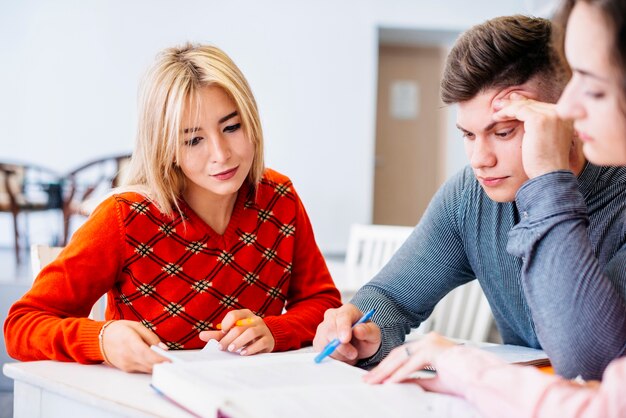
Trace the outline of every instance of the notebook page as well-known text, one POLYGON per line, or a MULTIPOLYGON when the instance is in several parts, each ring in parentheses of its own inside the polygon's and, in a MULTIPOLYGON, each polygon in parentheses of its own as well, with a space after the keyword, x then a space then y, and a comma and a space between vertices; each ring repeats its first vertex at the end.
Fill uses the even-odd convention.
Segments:
POLYGON ((212 340, 207 343, 203 349, 199 350, 172 350, 168 352, 181 360, 188 361, 207 361, 230 360, 241 358, 240 354, 226 351, 222 351, 217 348, 218 344, 217 340, 212 340))
POLYGON ((258 354, 250 357, 240 355, 239 352, 235 352, 223 351, 218 349, 218 342, 215 340, 210 340, 205 346, 204 348, 197 350, 170 350, 169 353, 179 359, 185 361, 190 361, 194 362, 199 361, 209 361, 234 360, 244 358, 260 357, 264 358, 269 357, 273 357, 289 355, 295 355, 303 353, 313 352, 312 347, 309 347, 297 350, 287 352, 258 354))
POLYGON ((474 408, 462 399, 424 392, 419 386, 412 384, 369 385, 362 383, 353 385, 337 386, 333 385, 298 388, 291 387, 280 390, 265 389, 247 393, 242 403, 239 399, 229 400, 221 409, 227 415, 239 417, 271 418, 290 417, 307 418, 330 417, 347 417, 362 418, 377 417, 412 418, 416 417, 425 418, 435 417, 439 418, 456 417, 478 418, 479 414, 474 408))
POLYGON ((365 371, 331 359, 320 364, 313 363, 316 353, 305 353, 301 354, 285 354, 278 356, 259 356, 245 357, 237 356, 239 360, 234 367, 231 360, 223 361, 191 362, 176 365, 180 368, 186 370, 188 375, 193 375, 194 382, 227 392, 292 387, 324 386, 331 382, 335 384, 350 384, 361 383, 361 378, 365 371))
POLYGON ((483 350, 491 353, 497 356, 507 363, 526 364, 538 364, 549 363, 548 357, 544 351, 527 347, 511 345, 493 345, 491 346, 479 347, 483 350))
POLYGON ((320 364, 313 363, 316 353, 292 353, 273 356, 234 357, 240 360, 185 362, 156 366, 159 384, 166 385, 174 399, 202 416, 211 416, 217 407, 228 416, 240 418, 249 417, 259 418, 339 416, 361 418, 386 416, 395 417, 477 417, 471 406, 462 400, 424 392, 419 386, 412 384, 380 385, 369 385, 362 382, 363 370, 332 359, 327 359, 320 364))

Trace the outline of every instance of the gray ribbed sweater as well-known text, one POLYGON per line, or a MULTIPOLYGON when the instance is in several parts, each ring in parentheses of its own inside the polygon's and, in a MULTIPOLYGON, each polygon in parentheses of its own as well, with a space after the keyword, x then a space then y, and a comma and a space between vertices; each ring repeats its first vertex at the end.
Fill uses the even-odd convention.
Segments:
POLYGON ((407 241, 378 275, 356 294, 351 302, 364 311, 376 306, 377 311, 373 319, 383 330, 383 343, 378 353, 362 364, 377 363, 394 347, 402 343, 406 334, 430 315, 436 303, 452 289, 473 279, 478 279, 489 301, 504 343, 544 348, 558 373, 567 377, 599 378, 609 361, 624 354, 626 350, 626 174, 626 168, 606 168, 588 164, 577 180, 571 172, 561 171, 550 173, 528 181, 521 187, 514 203, 497 203, 488 198, 468 167, 446 182, 433 199, 426 213, 407 241))

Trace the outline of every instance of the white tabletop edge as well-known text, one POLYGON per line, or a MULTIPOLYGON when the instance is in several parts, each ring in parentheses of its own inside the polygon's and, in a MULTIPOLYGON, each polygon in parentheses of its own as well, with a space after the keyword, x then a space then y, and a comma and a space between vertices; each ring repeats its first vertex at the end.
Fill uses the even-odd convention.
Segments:
POLYGON ((45 360, 38 361, 4 364, 3 371, 5 375, 17 381, 23 382, 43 389, 52 393, 96 407, 103 408, 114 413, 126 416, 143 417, 190 417, 184 411, 158 395, 149 385, 151 379, 150 375, 128 373, 103 365, 86 365, 45 360), (113 384, 113 388, 107 385, 107 381, 113 384))

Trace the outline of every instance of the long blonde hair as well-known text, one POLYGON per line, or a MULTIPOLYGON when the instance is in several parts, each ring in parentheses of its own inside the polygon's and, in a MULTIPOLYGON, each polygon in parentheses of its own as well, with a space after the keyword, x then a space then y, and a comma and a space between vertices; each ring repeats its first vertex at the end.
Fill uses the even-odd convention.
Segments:
POLYGON ((184 109, 194 102, 198 103, 199 91, 205 86, 216 85, 222 88, 232 99, 235 103, 242 122, 243 131, 255 147, 255 154, 247 180, 254 187, 260 180, 264 170, 263 137, 257 105, 251 90, 245 78, 237 66, 222 50, 213 46, 187 44, 181 47, 167 48, 159 54, 155 63, 149 70, 140 88, 138 128, 135 147, 123 188, 129 190, 136 190, 150 198, 163 213, 170 214, 176 209, 180 211, 177 201, 185 187, 185 176, 175 162, 180 160, 182 143, 181 121, 184 109))

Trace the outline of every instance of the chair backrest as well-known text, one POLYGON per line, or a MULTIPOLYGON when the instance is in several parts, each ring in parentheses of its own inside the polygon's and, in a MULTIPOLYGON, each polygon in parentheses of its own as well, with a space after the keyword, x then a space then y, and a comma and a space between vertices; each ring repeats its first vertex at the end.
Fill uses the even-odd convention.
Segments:
POLYGON ((51 208, 60 208, 60 202, 55 206, 51 205, 51 197, 55 200, 56 196, 50 196, 50 187, 60 187, 61 177, 52 170, 45 167, 32 164, 7 162, 0 162, 0 211, 23 210, 39 210, 51 208))
POLYGON ((409 236, 414 227, 402 226, 353 224, 351 227, 346 255, 346 280, 342 290, 355 291, 377 274, 409 236))
POLYGON ((112 182, 113 188, 121 186, 128 172, 130 166, 131 158, 131 154, 124 154, 116 157, 117 165, 117 172, 112 182))
POLYGON ((33 277, 33 281, 37 276, 42 268, 51 262, 56 258, 63 248, 64 247, 53 247, 45 245, 40 245, 32 244, 31 247, 31 266, 33 277))
MULTIPOLYGON (((33 275, 33 279, 35 279, 43 267, 44 267, 55 259, 63 249, 65 247, 53 247, 45 245, 31 245, 31 266, 33 275)), ((104 314, 106 307, 106 294, 96 302, 92 308, 89 318, 96 320, 104 320, 104 314)))
POLYGON ((23 194, 24 172, 24 166, 13 164, 0 163, 0 207, 4 211, 9 211, 13 205, 16 205, 20 203, 24 200, 23 194))
POLYGON ((62 243, 67 244, 71 235, 70 220, 75 215, 89 216, 97 206, 112 190, 120 185, 123 178, 127 173, 131 154, 126 154, 110 156, 91 161, 73 170, 65 176, 64 182, 63 205, 63 232, 62 243))
POLYGON ((432 314, 418 329, 418 333, 434 331, 451 338, 456 338, 476 342, 484 342, 488 339, 494 320, 489 304, 477 280, 473 280, 453 290, 437 304, 432 314))
POLYGON ((123 177, 126 173, 131 156, 130 154, 117 155, 111 156, 91 161, 71 171, 66 177, 67 188, 65 196, 66 204, 72 214, 78 214, 89 215, 98 203, 100 199, 108 193, 111 189, 119 186, 123 177))
MULTIPOLYGON (((370 225, 355 224, 351 227, 345 263, 345 282, 337 284, 342 293, 342 298, 346 301, 363 285, 379 272, 397 250, 406 240, 414 228, 404 226, 370 225)), ((445 336, 477 342, 483 342, 487 340, 494 322, 489 304, 477 280, 475 280, 453 290, 438 303, 430 317, 420 325, 414 333, 419 335, 430 331, 435 331, 445 336)))

